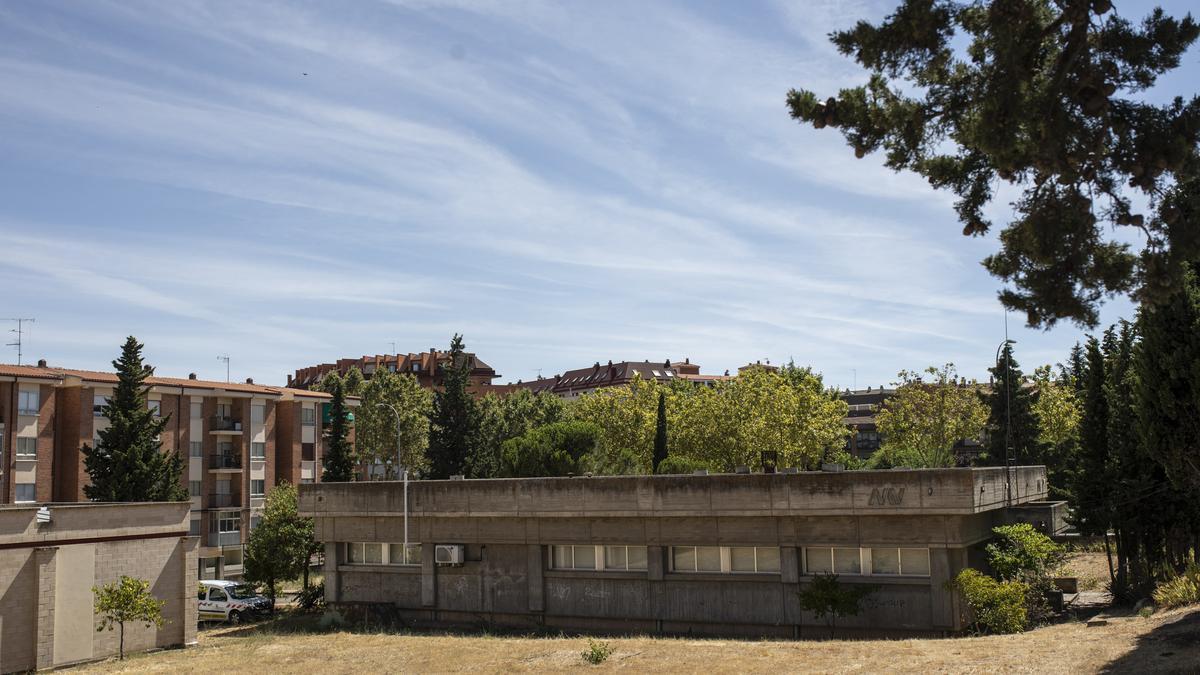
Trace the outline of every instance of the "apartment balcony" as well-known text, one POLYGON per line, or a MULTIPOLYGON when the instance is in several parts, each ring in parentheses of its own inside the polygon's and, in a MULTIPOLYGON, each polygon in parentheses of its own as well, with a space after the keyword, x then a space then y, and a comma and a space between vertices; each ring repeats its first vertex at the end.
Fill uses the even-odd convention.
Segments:
POLYGON ((220 494, 208 494, 207 508, 213 509, 218 508, 233 508, 241 506, 241 495, 237 494, 231 494, 224 493, 220 494))
POLYGON ((242 460, 240 455, 232 454, 214 454, 210 456, 209 469, 216 471, 238 471, 242 470, 242 460))
POLYGON ((242 431, 242 424, 240 420, 236 420, 230 417, 218 416, 209 417, 209 433, 213 435, 241 435, 242 431))
POLYGON ((211 547, 215 547, 238 546, 242 543, 240 530, 230 532, 210 532, 208 536, 207 545, 211 547))

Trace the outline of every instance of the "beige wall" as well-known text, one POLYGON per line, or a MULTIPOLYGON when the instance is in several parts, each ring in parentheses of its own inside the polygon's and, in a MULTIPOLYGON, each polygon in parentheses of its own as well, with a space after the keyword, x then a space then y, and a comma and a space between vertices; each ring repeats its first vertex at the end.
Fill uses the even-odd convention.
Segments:
POLYGON ((50 505, 51 523, 37 524, 37 507, 0 507, 0 608, 0 672, 47 668, 111 656, 118 650, 117 632, 97 632, 92 587, 110 583, 126 575, 150 581, 152 594, 166 603, 162 611, 167 622, 161 627, 126 626, 126 651, 190 644, 195 641, 197 603, 195 595, 197 539, 186 536, 189 516, 187 503, 162 503, 154 504, 80 504, 50 505))

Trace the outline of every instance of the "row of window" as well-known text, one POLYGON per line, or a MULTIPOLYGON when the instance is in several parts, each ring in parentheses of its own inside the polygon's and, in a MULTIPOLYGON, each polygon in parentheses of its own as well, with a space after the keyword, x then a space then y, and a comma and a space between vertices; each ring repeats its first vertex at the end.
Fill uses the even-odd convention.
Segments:
POLYGON ((389 543, 353 542, 346 544, 346 561, 351 564, 417 566, 421 564, 421 543, 409 543, 406 549, 403 543, 389 543))
MULTIPOLYGON (((880 547, 858 548, 827 547, 804 547, 802 557, 804 574, 834 574, 854 576, 897 576, 930 577, 929 549, 925 548, 880 547)), ((779 574, 781 569, 780 549, 776 547, 702 546, 671 546, 669 555, 670 571, 680 573, 747 574, 779 574)), ((562 570, 615 571, 645 571, 647 567, 647 547, 623 545, 552 545, 550 553, 550 568, 562 570)), ((353 564, 420 564, 420 544, 410 544, 410 551, 417 552, 402 562, 403 545, 364 542, 346 543, 346 561, 353 564)))

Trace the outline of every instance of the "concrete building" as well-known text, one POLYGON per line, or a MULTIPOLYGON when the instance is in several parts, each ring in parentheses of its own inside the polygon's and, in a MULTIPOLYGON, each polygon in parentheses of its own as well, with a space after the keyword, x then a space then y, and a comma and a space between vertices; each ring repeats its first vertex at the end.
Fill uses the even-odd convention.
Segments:
MULTIPOLYGON (((367 380, 376 372, 380 370, 410 374, 417 378, 419 384, 426 389, 441 389, 444 370, 450 363, 451 353, 431 348, 427 353, 389 354, 340 359, 335 363, 327 363, 297 369, 294 374, 288 376, 288 386, 300 389, 313 389, 331 371, 343 376, 356 367, 367 380)), ((475 396, 481 396, 493 388, 492 381, 499 377, 495 370, 472 353, 464 352, 463 357, 469 362, 468 388, 475 396)))
POLYGON ((127 652, 195 644, 197 620, 197 538, 188 535, 188 503, 50 504, 40 511, 38 505, 0 505, 0 672, 42 670, 116 655, 119 637, 115 631, 98 632, 92 587, 111 583, 126 575, 148 581, 153 595, 164 602, 163 615, 167 622, 159 629, 136 623, 126 625, 125 646, 127 652))
POLYGON ((587 393, 607 387, 626 386, 637 376, 645 381, 654 380, 664 383, 680 380, 700 385, 710 385, 720 380, 732 378, 727 370, 723 375, 706 375, 700 373, 700 367, 686 359, 682 362, 665 361, 661 362, 642 362, 626 361, 614 363, 610 360, 606 366, 597 361, 593 366, 564 372, 560 375, 523 382, 519 381, 505 386, 513 390, 525 389, 535 393, 549 392, 565 399, 574 399, 587 393))
POLYGON ((843 583, 877 585, 860 615, 838 621, 846 636, 948 634, 965 628, 959 597, 945 586, 963 567, 983 565, 982 547, 994 525, 1006 522, 1006 506, 1044 499, 1047 489, 1044 466, 997 468, 693 476, 651 476, 429 481, 410 482, 406 504, 402 483, 317 484, 300 488, 301 512, 315 518, 317 538, 324 543, 326 598, 333 605, 365 604, 418 624, 493 624, 520 627, 679 634, 728 634, 794 637, 825 633, 825 624, 799 608, 798 593, 816 573, 834 572, 843 583), (407 518, 410 547, 403 545, 407 518))
MULTIPOLYGON (((319 480, 324 419, 323 408, 331 396, 324 393, 246 383, 205 382, 192 375, 185 379, 149 377, 148 406, 169 419, 161 437, 163 451, 176 451, 187 458, 184 480, 191 496, 190 533, 201 538, 199 554, 200 575, 204 578, 236 577, 241 572, 242 548, 251 528, 255 525, 269 489, 283 480, 295 484, 319 480)), ((114 373, 48 367, 43 360, 36 366, 0 365, 0 503, 72 502, 86 500, 83 489, 88 480, 81 448, 95 443, 99 432, 109 424, 102 411, 118 380, 114 373)))

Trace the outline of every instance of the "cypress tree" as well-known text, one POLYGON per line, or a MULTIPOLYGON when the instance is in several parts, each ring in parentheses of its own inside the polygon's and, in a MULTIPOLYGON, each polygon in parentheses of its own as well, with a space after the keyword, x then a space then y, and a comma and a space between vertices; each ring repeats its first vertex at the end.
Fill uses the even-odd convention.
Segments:
POLYGON ((430 478, 445 479, 453 475, 464 474, 468 458, 474 454, 474 445, 477 439, 478 417, 477 408, 467 389, 471 365, 465 355, 462 336, 455 333, 450 346, 450 362, 443 370, 443 389, 435 393, 431 421, 428 454, 430 465, 430 478))
POLYGON ((332 399, 330 403, 331 419, 326 435, 326 448, 323 459, 322 482, 348 482, 353 480, 354 468, 356 461, 353 448, 349 440, 349 418, 345 403, 345 388, 342 380, 338 378, 332 382, 332 399))
POLYGON ((1044 463, 1045 454, 1038 439, 1038 423, 1033 411, 1033 391, 1023 386, 1025 379, 1018 363, 1012 358, 1012 343, 1005 343, 999 362, 990 369, 993 376, 993 384, 990 393, 984 396, 984 402, 989 406, 989 416, 985 449, 987 456, 984 461, 989 464, 1003 466, 1007 458, 1006 443, 1011 443, 1011 455, 1016 466, 1044 463))
POLYGON ((157 501, 183 501, 189 497, 182 482, 183 460, 177 452, 163 452, 159 438, 169 419, 169 414, 159 416, 147 406, 149 386, 144 383, 153 373, 153 368, 142 361, 142 345, 131 335, 123 345, 121 357, 112 362, 119 379, 113 395, 101 411, 109 421, 109 426, 98 433, 99 441, 94 448, 85 444, 82 450, 85 468, 92 482, 84 488, 84 494, 93 501, 112 502, 157 501))
POLYGON ((668 454, 667 424, 665 398, 665 394, 660 391, 658 399, 655 439, 652 461, 652 473, 658 473, 658 469, 661 462, 667 458, 668 454))

